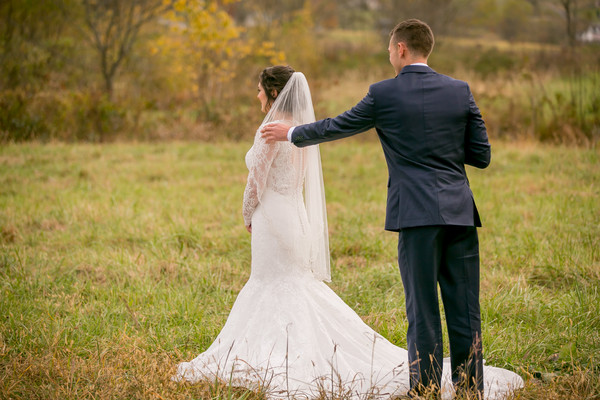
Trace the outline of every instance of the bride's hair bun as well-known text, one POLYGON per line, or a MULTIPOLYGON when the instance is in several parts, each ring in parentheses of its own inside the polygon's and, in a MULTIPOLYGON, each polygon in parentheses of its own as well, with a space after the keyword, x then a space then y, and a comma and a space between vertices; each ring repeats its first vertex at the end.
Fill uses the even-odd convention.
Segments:
POLYGON ((260 74, 259 79, 267 97, 267 103, 270 108, 275 99, 272 93, 276 91, 277 94, 281 93, 287 82, 295 71, 292 67, 281 65, 274 66, 265 68, 260 74))

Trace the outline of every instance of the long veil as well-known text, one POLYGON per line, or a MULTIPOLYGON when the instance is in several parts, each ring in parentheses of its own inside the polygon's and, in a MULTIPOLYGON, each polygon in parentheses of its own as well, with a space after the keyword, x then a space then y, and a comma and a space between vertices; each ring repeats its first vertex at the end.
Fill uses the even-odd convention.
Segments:
MULTIPOLYGON (((304 177, 304 200, 310 228, 310 267, 316 279, 330 282, 331 278, 326 205, 319 146, 314 145, 301 148, 294 147, 293 163, 297 171, 304 171, 304 174, 299 174, 299 179, 304 177)), ((299 72, 294 72, 281 92, 277 97, 260 126, 277 121, 285 121, 295 125, 300 125, 315 122, 315 115, 308 83, 303 73, 299 72)))

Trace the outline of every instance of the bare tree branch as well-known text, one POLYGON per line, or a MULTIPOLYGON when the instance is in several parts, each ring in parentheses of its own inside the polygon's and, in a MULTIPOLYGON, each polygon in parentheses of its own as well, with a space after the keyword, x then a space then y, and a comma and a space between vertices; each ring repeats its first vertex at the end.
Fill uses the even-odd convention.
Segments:
POLYGON ((91 43, 98 52, 100 60, 100 67, 105 83, 105 89, 108 95, 112 97, 114 77, 123 61, 130 53, 142 27, 172 6, 173 0, 166 1, 160 0, 82 0, 84 6, 86 25, 92 37, 91 43))

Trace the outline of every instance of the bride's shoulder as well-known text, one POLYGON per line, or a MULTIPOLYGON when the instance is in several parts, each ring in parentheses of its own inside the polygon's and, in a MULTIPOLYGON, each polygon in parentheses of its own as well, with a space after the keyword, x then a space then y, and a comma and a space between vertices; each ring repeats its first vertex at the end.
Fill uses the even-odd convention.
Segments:
POLYGON ((281 118, 283 119, 277 119, 264 124, 265 125, 280 123, 289 125, 293 125, 297 124, 296 122, 291 119, 285 119, 281 118))

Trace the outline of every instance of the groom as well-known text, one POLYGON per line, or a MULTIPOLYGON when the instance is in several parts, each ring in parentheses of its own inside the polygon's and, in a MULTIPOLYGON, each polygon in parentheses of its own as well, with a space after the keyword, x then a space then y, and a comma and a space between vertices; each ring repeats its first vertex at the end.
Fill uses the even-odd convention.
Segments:
POLYGON ((449 335, 452 379, 457 391, 483 397, 483 369, 479 296, 479 247, 476 227, 482 226, 465 171, 465 164, 485 169, 490 163, 490 147, 484 122, 467 84, 437 73, 426 65, 434 44, 433 32, 426 23, 412 18, 400 23, 390 32, 389 59, 398 76, 372 85, 367 94, 356 106, 333 119, 326 119, 310 124, 293 127, 280 123, 264 126, 262 135, 268 142, 289 140, 299 147, 345 138, 375 127, 383 148, 389 172, 385 229, 399 232, 398 261, 405 292, 407 317, 409 324, 407 335, 411 390, 408 395, 418 395, 432 390, 439 393, 443 359, 442 333, 438 299, 438 285, 441 293, 449 335))

